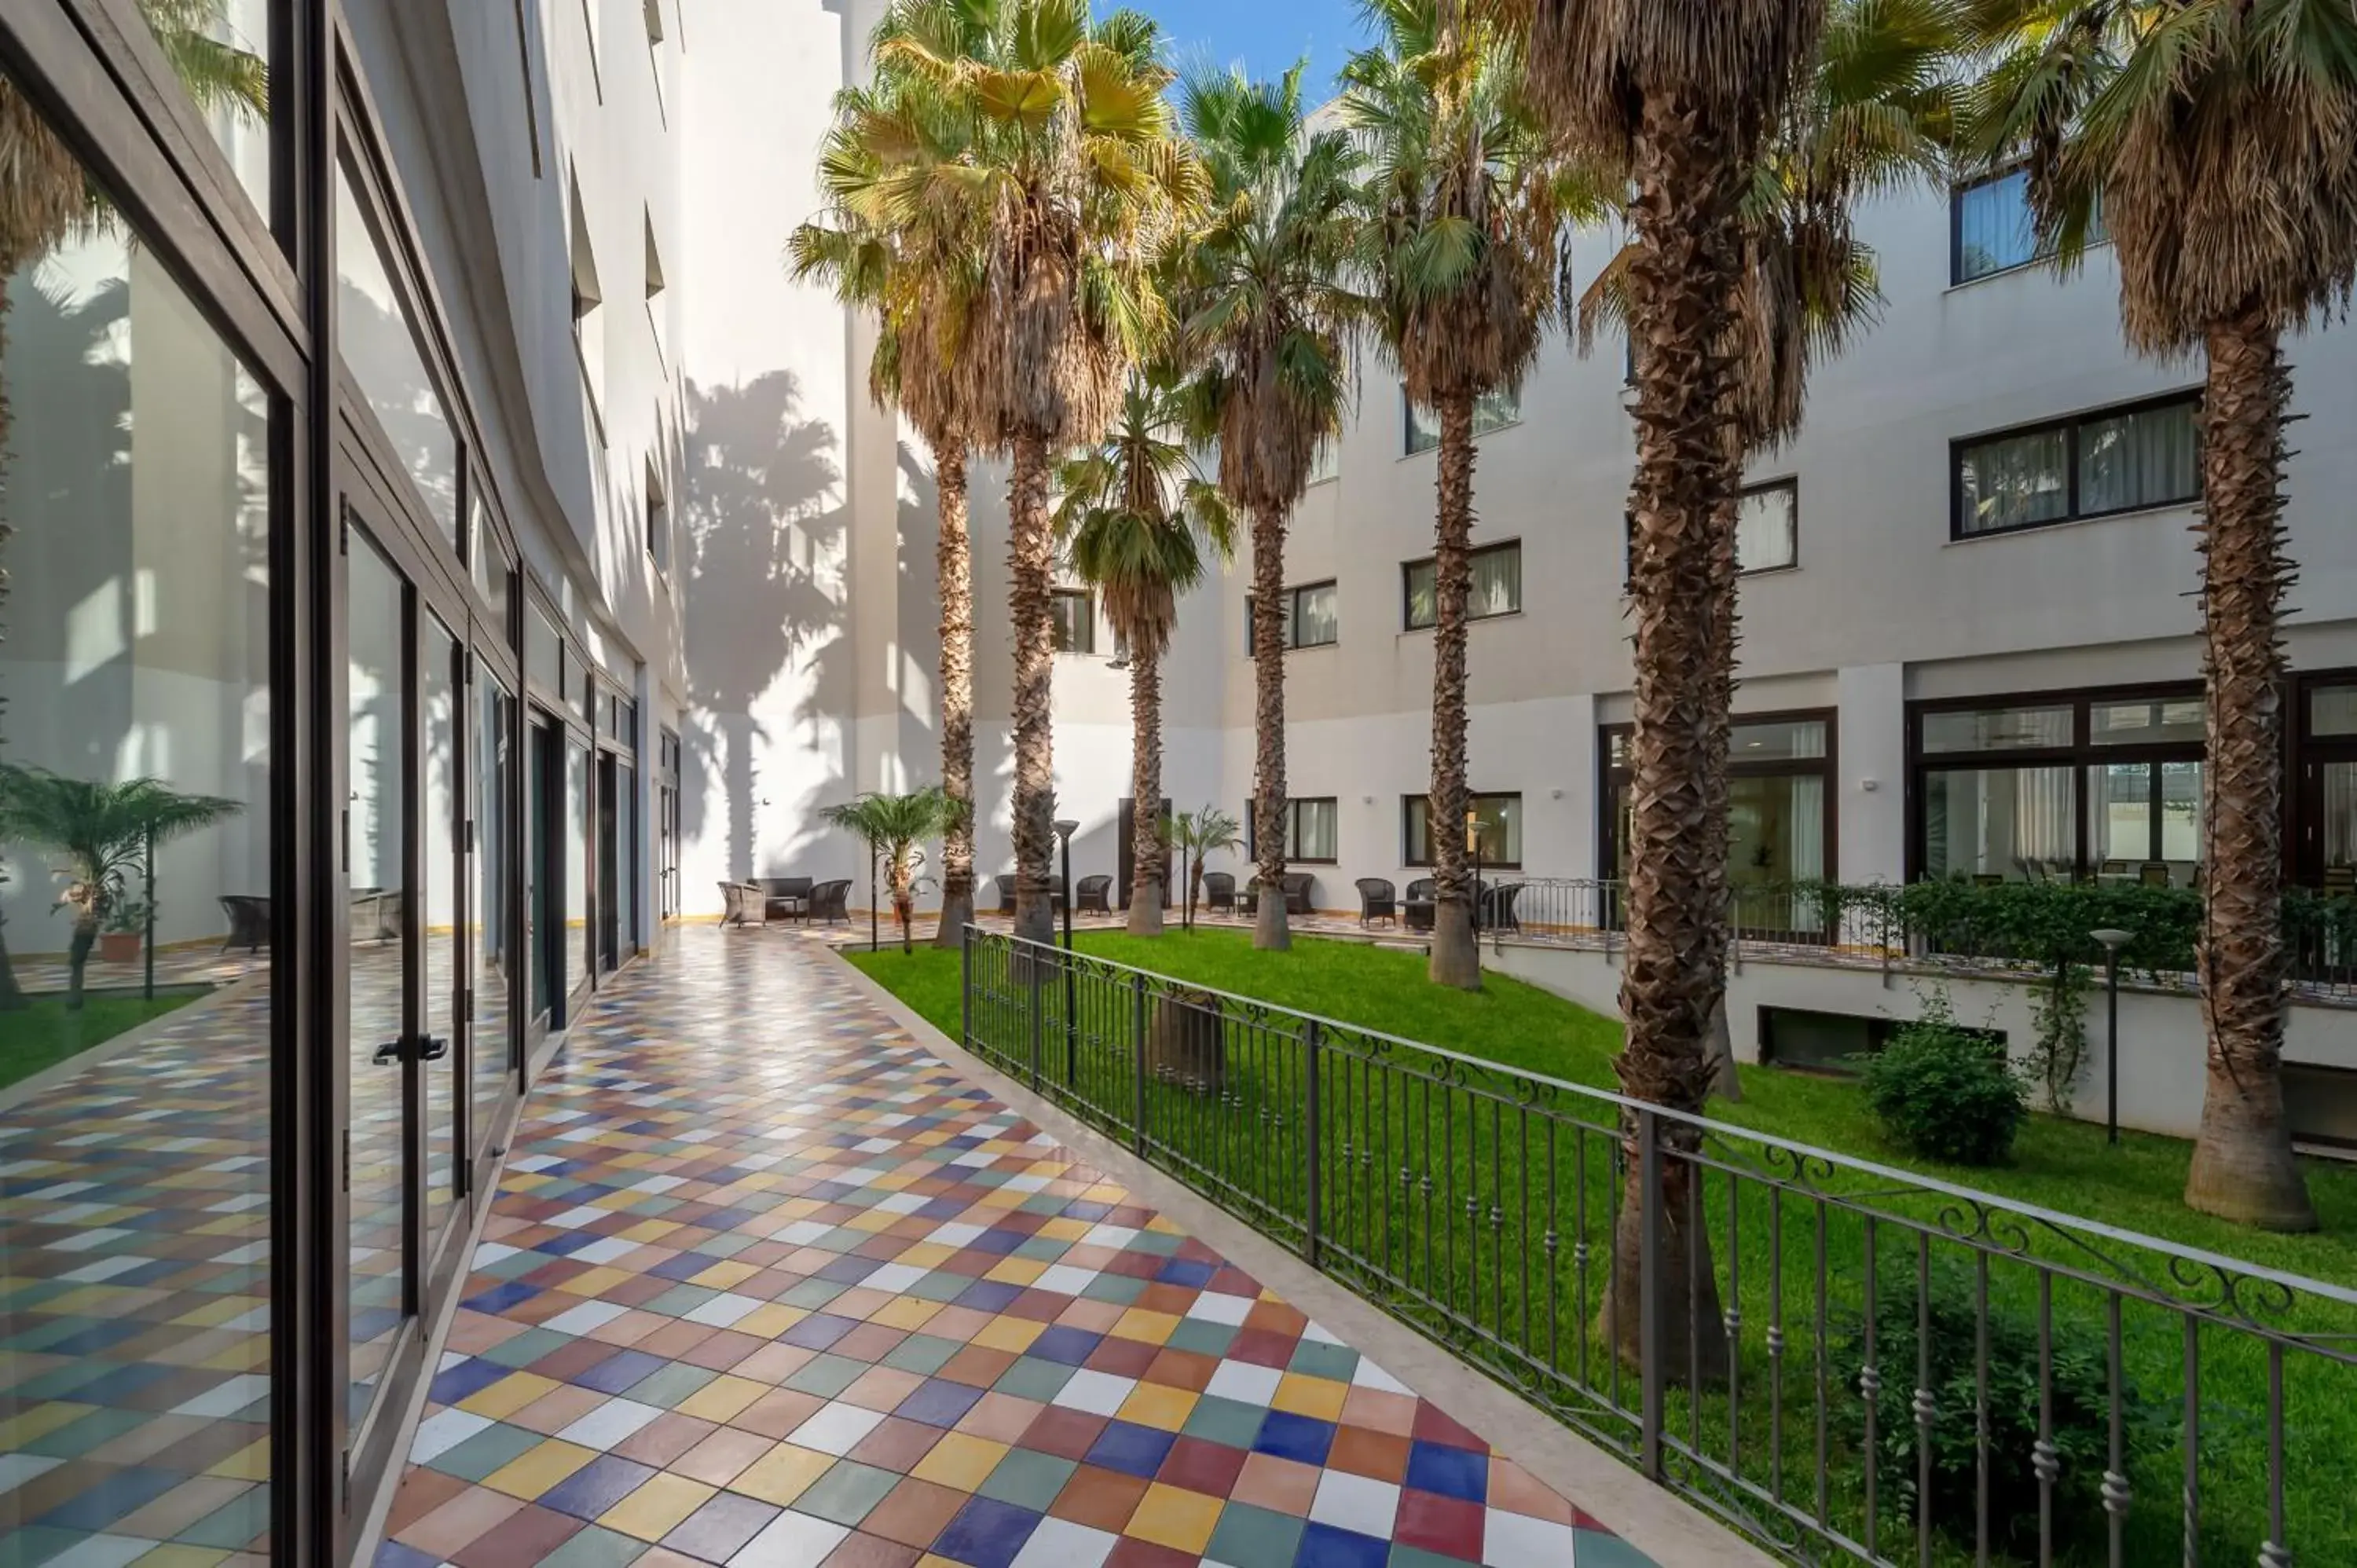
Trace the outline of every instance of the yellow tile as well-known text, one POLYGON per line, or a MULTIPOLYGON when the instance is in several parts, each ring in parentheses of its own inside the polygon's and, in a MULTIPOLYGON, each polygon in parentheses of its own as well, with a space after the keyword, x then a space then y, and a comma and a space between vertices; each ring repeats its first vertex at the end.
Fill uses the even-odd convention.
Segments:
POLYGON ((780 1507, 788 1507, 835 1463, 834 1456, 781 1443, 741 1473, 730 1485, 731 1490, 747 1494, 780 1507))
POLYGON ((903 1251, 894 1261, 915 1268, 933 1269, 954 1255, 957 1249, 940 1242, 920 1242, 903 1251))
POLYGON ((744 1378, 723 1375, 704 1386, 674 1407, 679 1413, 724 1423, 764 1395, 771 1391, 770 1387, 744 1378))
POLYGON ((1200 1556, 1208 1545, 1223 1506, 1220 1499, 1158 1483, 1150 1487, 1123 1532, 1126 1535, 1165 1545, 1190 1555, 1200 1556))
POLYGON ((911 1296, 899 1296, 870 1317, 868 1321, 900 1329, 913 1331, 920 1328, 942 1310, 943 1304, 911 1296))
POLYGON ((1328 1422, 1338 1421, 1349 1392, 1349 1385, 1329 1380, 1288 1372, 1282 1380, 1272 1403, 1275 1409, 1328 1422))
POLYGON ((1028 1286, 1046 1271, 1047 1265, 1038 1260, 1012 1257, 1006 1257, 985 1273, 985 1279, 994 1282, 1028 1286))
POLYGON ((1008 1451, 1008 1445, 953 1431, 940 1441, 910 1474, 914 1477, 961 1491, 974 1492, 1008 1451))
POLYGON ((206 1303, 170 1320, 175 1326, 214 1326, 240 1316, 260 1304, 251 1297, 232 1296, 206 1303))
POLYGON ((551 1439, 524 1453, 487 1477, 483 1485, 530 1502, 597 1457, 594 1450, 551 1439))
POLYGON ((1092 1222, 1065 1218, 1057 1218, 1041 1226, 1037 1233, 1040 1238, 1061 1240, 1077 1240, 1090 1230, 1092 1222))
POLYGON ((481 1390, 460 1402, 460 1407, 473 1413, 500 1421, 562 1385, 550 1379, 526 1371, 517 1371, 481 1390))
POLYGON ((1118 1419, 1164 1431, 1176 1432, 1183 1427, 1199 1398, 1194 1392, 1170 1386, 1141 1382, 1133 1391, 1118 1412, 1118 1419))
POLYGON ((679 1229, 679 1223, 657 1219, 648 1219, 615 1233, 621 1239, 639 1243, 653 1242, 679 1229))
POLYGON ((56 1402, 39 1405, 0 1422, 0 1451, 16 1452, 20 1446, 91 1413, 97 1407, 81 1402, 56 1402))
POLYGON ((1159 1233, 1177 1235, 1185 1235, 1183 1228, 1158 1214, 1150 1219, 1144 1229, 1159 1233))
POLYGON ((804 1309, 772 1302, 758 1308, 734 1326, 736 1331, 761 1338, 775 1338, 809 1315, 804 1309))
POLYGON ((1009 1316, 999 1316, 971 1338, 971 1344, 987 1348, 1021 1354, 1043 1333, 1048 1326, 1039 1322, 1009 1316))
POLYGON ((558 1283, 558 1289, 586 1297, 595 1297, 635 1277, 631 1273, 611 1267, 592 1267, 581 1274, 558 1283))
POLYGON ((867 1209, 844 1221, 845 1228, 869 1232, 881 1231, 899 1222, 900 1215, 878 1209, 867 1209))
POLYGON ((1114 1337, 1157 1345, 1166 1344, 1182 1319, 1174 1315, 1138 1308, 1133 1308, 1125 1312, 1111 1331, 1114 1337))
POLYGON ((1061 1176, 1070 1166, 1070 1162, 1048 1160, 1031 1163, 1023 1174, 1051 1178, 1061 1176))
POLYGON ((882 1190, 898 1191, 905 1188, 920 1178, 920 1174, 894 1172, 869 1183, 872 1187, 882 1190))
POLYGON ((224 1550, 179 1544, 165 1544, 134 1560, 138 1568, 214 1568, 227 1560, 230 1553, 224 1550))
POLYGON ((264 1440, 251 1444, 229 1455, 207 1470, 206 1474, 221 1477, 261 1481, 268 1478, 270 1457, 268 1441, 264 1440))
POLYGON ((752 1265, 730 1260, 716 1263, 689 1279, 690 1283, 712 1289, 727 1290, 761 1271, 752 1265))
POLYGON ((656 1475, 600 1517, 599 1524, 648 1541, 658 1541, 716 1494, 717 1489, 666 1472, 656 1475))
POLYGON ((1019 1206, 1028 1195, 1000 1187, 988 1192, 977 1200, 976 1208, 1013 1208, 1019 1206))

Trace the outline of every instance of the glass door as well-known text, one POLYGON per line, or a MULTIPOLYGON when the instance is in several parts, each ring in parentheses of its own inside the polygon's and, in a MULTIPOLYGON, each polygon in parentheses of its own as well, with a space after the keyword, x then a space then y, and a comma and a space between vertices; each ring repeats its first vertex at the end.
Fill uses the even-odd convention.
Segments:
POLYGON ((480 669, 474 692, 473 746, 470 757, 474 899, 469 911, 473 978, 470 1000, 471 1156, 488 1161, 500 1112, 518 1073, 510 1024, 513 905, 506 875, 513 837, 511 803, 515 756, 516 700, 499 677, 480 669))

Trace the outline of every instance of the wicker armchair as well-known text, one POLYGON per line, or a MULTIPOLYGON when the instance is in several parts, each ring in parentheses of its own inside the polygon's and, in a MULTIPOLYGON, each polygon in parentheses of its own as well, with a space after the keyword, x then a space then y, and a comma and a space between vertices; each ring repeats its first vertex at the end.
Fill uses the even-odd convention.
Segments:
POLYGON ((798 919, 807 916, 809 900, 814 883, 811 877, 787 877, 783 878, 759 878, 751 885, 759 887, 763 894, 765 918, 798 919))
POLYGON ((996 913, 1012 918, 1017 909, 1017 878, 1006 874, 995 876, 994 880, 999 901, 996 913))
POLYGON ((219 900, 230 922, 230 931, 221 949, 224 953, 234 947, 257 951, 269 941, 271 934, 271 903, 269 898, 256 896, 221 895, 219 900))
MULTIPOLYGON (((1311 897, 1315 880, 1309 873, 1286 873, 1282 879, 1282 893, 1288 914, 1305 916, 1312 914, 1311 897)), ((1236 907, 1244 914, 1256 914, 1258 896, 1262 886, 1259 878, 1254 877, 1247 886, 1236 907)))
POLYGON ((1232 913, 1236 906, 1235 882, 1232 874, 1212 872, 1203 875, 1204 905, 1208 910, 1225 910, 1232 913))
POLYGON ((1112 914, 1109 899, 1112 876, 1096 875, 1081 878, 1074 892, 1074 909, 1076 913, 1112 914))
POLYGON ((1404 912, 1406 929, 1429 933, 1434 929, 1437 885, 1431 878, 1420 878, 1410 882, 1405 890, 1404 912))
POLYGON ((1363 928, 1377 920, 1387 920, 1396 924, 1398 919, 1398 908, 1395 886, 1386 878, 1359 878, 1355 884, 1361 904, 1360 921, 1363 928))
POLYGON ((723 881, 718 884, 724 905, 720 924, 722 928, 766 925, 766 896, 757 885, 723 881))
POLYGON ((849 879, 837 879, 816 884, 812 890, 808 903, 809 918, 813 920, 841 921, 848 923, 847 896, 852 884, 849 879))
POLYGON ((1484 884, 1480 901, 1480 929, 1484 931, 1521 931, 1515 904, 1523 885, 1520 883, 1484 884))

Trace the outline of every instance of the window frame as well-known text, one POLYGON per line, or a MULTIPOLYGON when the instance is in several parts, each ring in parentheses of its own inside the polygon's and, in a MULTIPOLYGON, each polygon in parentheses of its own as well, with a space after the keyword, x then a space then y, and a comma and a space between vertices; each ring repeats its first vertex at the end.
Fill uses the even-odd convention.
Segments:
MULTIPOLYGON (((1515 427, 1524 423, 1521 388, 1499 389, 1476 400, 1473 423, 1473 439, 1477 442, 1497 432, 1515 427), (1485 426, 1482 422, 1481 404, 1486 399, 1511 399, 1512 415, 1485 426)), ((1430 445, 1419 446, 1415 444, 1417 410, 1404 381, 1400 385, 1400 404, 1402 416, 1400 461, 1405 461, 1438 451, 1441 443, 1437 427, 1430 445)))
POLYGON ((2198 505, 2201 498, 2199 450, 2200 388, 2190 388, 1951 439, 1949 446, 1950 542, 1965 542, 2083 522, 2198 505), (2155 412, 2181 404, 2189 406, 2196 421, 2196 488, 2191 496, 2089 511, 2081 508, 2081 432, 2083 426, 2098 421, 2155 412), (1963 458, 1968 452, 1986 446, 2056 431, 2063 435, 2067 511, 2061 517, 1974 530, 1965 529, 1963 458))
MULTIPOLYGON (((1340 817, 1339 796, 1288 797, 1285 803, 1286 844, 1286 860, 1288 865, 1336 865, 1340 864, 1340 817), (1305 856, 1293 853, 1300 836, 1297 812, 1303 805, 1332 807, 1334 816, 1336 854, 1331 856, 1305 856)), ((1257 820, 1256 800, 1248 798, 1243 817, 1246 832, 1246 856, 1248 860, 1257 861, 1257 820)))
MULTIPOLYGON (((2055 252, 2043 248, 2043 238, 2029 259, 1966 276, 1964 270, 1964 199, 1970 192, 1995 185, 2023 172, 2027 163, 2016 163, 1949 185, 1950 244, 1950 288, 1954 289, 2030 270, 2052 263, 2055 252)), ((2111 243, 2098 199, 2093 232, 2086 242, 2091 247, 2111 243)))
POLYGON ((1080 585, 1057 585, 1050 587, 1050 627, 1060 631, 1061 624, 1056 619, 1055 607, 1057 602, 1077 600, 1082 607, 1082 616, 1073 624, 1087 627, 1088 643, 1087 647, 1066 646, 1060 636, 1053 650, 1057 656, 1096 657, 1096 598, 1092 589, 1080 585))
MULTIPOLYGON (((1340 644, 1339 578, 1327 578, 1290 585, 1283 590, 1287 602, 1284 625, 1287 628, 1285 652, 1336 647, 1340 644), (1317 642, 1302 642, 1298 637, 1301 624, 1300 596, 1321 590, 1332 590, 1336 597, 1335 635, 1331 639, 1317 642)), ((1247 658, 1257 658, 1254 611, 1255 596, 1247 590, 1244 614, 1245 652, 1247 658)))
POLYGON ((1738 502, 1776 491, 1785 491, 1790 493, 1792 522, 1790 559, 1773 565, 1744 566, 1739 552, 1740 519, 1738 514, 1738 577, 1758 576, 1799 570, 1802 564, 1800 538, 1802 521, 1800 479, 1797 474, 1745 487, 1739 493, 1738 502))
MULTIPOLYGON (((1420 802, 1428 812, 1430 806, 1429 791, 1420 794, 1402 795, 1401 838, 1402 865, 1412 869, 1431 869, 1437 863, 1432 858, 1417 859, 1413 854, 1413 823, 1415 811, 1420 802)), ((1518 832, 1527 830, 1528 822, 1521 814, 1526 797, 1522 790, 1480 790, 1469 789, 1466 795, 1469 806, 1486 800, 1514 801, 1518 832)), ((1511 861, 1484 859, 1480 865, 1484 874, 1493 871, 1523 872, 1524 862, 1523 854, 1511 861)))
MULTIPOLYGON (((1428 555, 1402 563, 1400 570, 1402 628, 1403 634, 1434 630, 1437 624, 1437 615, 1433 622, 1418 623, 1414 620, 1414 596, 1411 575, 1420 567, 1437 567, 1437 555, 1428 555)), ((1471 562, 1481 557, 1512 550, 1519 556, 1524 542, 1521 536, 1472 548, 1468 553, 1469 569, 1471 562)), ((1523 596, 1518 588, 1515 607, 1510 610, 1467 614, 1469 624, 1519 616, 1523 613, 1523 596)), ((1518 585, 1522 576, 1518 571, 1518 585)))
MULTIPOLYGON (((1748 760, 1731 751, 1728 759, 1729 777, 1821 777, 1824 794, 1823 855, 1832 881, 1840 864, 1839 709, 1825 707, 1733 714, 1729 719, 1731 730, 1768 725, 1823 724, 1824 736, 1824 755, 1816 757, 1770 757, 1748 760)), ((1620 865, 1614 821, 1620 785, 1631 780, 1632 768, 1612 764, 1613 739, 1634 734, 1632 721, 1599 725, 1597 736, 1597 864, 1599 878, 1609 883, 1626 877, 1628 868, 1620 865)))

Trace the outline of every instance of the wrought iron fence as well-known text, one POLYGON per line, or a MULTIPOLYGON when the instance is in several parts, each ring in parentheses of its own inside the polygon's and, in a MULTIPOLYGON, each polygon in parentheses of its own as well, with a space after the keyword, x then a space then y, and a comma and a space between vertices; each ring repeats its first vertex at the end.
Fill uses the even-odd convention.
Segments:
POLYGON ((963 950, 962 1034, 967 1048, 1130 1146, 1415 1327, 1457 1350, 1742 1532, 1800 1563, 2316 1564, 2357 1563, 2357 1293, 1894 1169, 1075 953, 968 929, 963 950))

